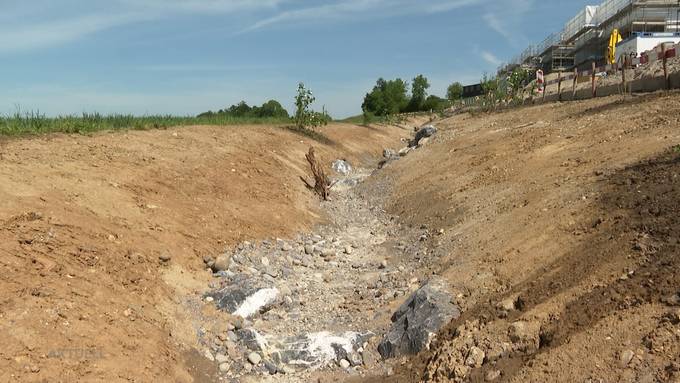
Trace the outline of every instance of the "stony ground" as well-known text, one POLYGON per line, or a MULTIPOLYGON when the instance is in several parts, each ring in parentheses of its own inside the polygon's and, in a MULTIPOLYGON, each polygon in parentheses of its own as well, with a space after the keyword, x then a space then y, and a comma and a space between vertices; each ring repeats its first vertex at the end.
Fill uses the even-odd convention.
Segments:
MULTIPOLYGON (((428 247, 424 240, 436 234, 424 227, 402 227, 398 220, 384 211, 375 188, 367 189, 361 185, 377 169, 354 169, 347 176, 335 173, 332 200, 320 204, 330 221, 314 228, 313 232, 300 234, 293 240, 274 238, 255 243, 247 242, 241 243, 215 258, 209 257, 205 260, 215 278, 210 284, 211 292, 203 296, 203 305, 215 306, 233 314, 243 300, 242 296, 265 290, 277 290, 279 294, 244 321, 234 316, 226 327, 218 324, 209 331, 202 331, 201 336, 206 355, 221 372, 217 379, 234 382, 244 380, 263 381, 307 382, 312 379, 366 375, 366 371, 388 373, 393 368, 380 362, 377 346, 389 327, 391 315, 395 308, 427 279, 428 247), (332 343, 347 345, 346 349, 338 353, 330 347, 332 343)), ((209 323, 205 317, 196 320, 209 323)))
POLYGON ((414 121, 403 127, 334 125, 325 130, 322 142, 275 127, 240 129, 201 127, 149 132, 105 133, 92 136, 55 136, 2 142, 0 195, 0 272, 0 380, 5 381, 113 381, 251 382, 268 381, 429 382, 462 381, 527 382, 663 382, 679 380, 680 299, 678 263, 680 155, 680 96, 675 92, 625 98, 617 97, 533 106, 492 114, 464 114, 434 122, 439 132, 414 151, 399 150, 424 121, 414 121), (326 160, 345 158, 358 169, 346 177, 338 175, 331 201, 321 202, 298 180, 309 173, 303 156, 312 143, 326 160), (384 338, 425 341, 420 355, 382 359, 378 351, 404 350, 396 342, 385 345, 384 338), (398 161, 381 161, 384 147, 402 153, 398 161), (436 335, 428 328, 444 326, 436 335))

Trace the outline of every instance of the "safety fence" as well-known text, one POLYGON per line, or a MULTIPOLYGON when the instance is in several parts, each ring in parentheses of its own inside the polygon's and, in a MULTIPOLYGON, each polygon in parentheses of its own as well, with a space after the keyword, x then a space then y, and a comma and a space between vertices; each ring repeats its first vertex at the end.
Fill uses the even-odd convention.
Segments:
POLYGON ((466 108, 491 108, 495 109, 516 106, 527 102, 546 101, 563 101, 610 95, 617 92, 631 92, 635 91, 646 92, 680 87, 680 73, 671 73, 673 68, 669 68, 669 60, 680 56, 680 44, 663 43, 651 50, 643 53, 636 57, 622 55, 617 63, 602 66, 598 66, 593 62, 590 69, 580 71, 576 69, 572 72, 559 72, 546 76, 541 93, 535 86, 536 93, 530 94, 528 98, 521 95, 513 100, 491 100, 487 97, 481 96, 462 100, 457 109, 466 108), (628 69, 644 70, 646 67, 660 61, 662 63, 663 77, 638 78, 627 78, 628 69), (621 81, 616 84, 610 83, 603 87, 599 86, 600 79, 621 72, 621 81), (577 85, 590 80, 590 90, 577 89, 577 85), (571 81, 571 92, 568 92, 568 85, 571 81), (673 75, 677 81, 671 81, 673 75))

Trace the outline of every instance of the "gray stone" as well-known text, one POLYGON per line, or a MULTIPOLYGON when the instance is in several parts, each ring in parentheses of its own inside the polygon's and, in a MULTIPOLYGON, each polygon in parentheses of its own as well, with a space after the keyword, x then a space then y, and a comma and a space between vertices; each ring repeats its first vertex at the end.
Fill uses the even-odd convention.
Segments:
POLYGON ((315 249, 313 245, 305 245, 304 248, 305 254, 311 255, 312 254, 313 254, 315 249))
POLYGON ((410 147, 414 147, 418 146, 418 145, 422 139, 432 137, 435 133, 436 135, 437 130, 434 126, 430 125, 429 125, 422 127, 416 134, 414 138, 409 144, 410 147))
POLYGON ((290 251, 292 250, 292 246, 289 244, 285 242, 284 242, 282 246, 281 245, 281 250, 284 251, 290 251))
POLYGON ((219 364, 221 364, 229 361, 229 357, 228 357, 225 355, 220 353, 216 353, 218 354, 215 354, 215 361, 219 364))
POLYGON ((346 369, 350 367, 350 362, 345 359, 341 359, 339 362, 339 366, 343 369, 346 369))
POLYGON ((255 366, 259 365, 262 360, 262 358, 259 353, 255 352, 252 352, 248 354, 247 358, 250 363, 255 366))
POLYGON ((231 367, 231 365, 230 364, 225 362, 226 363, 223 363, 219 364, 219 371, 223 373, 225 373, 229 371, 231 367))
POLYGON ((264 365, 269 374, 274 375, 278 372, 279 369, 278 369, 277 365, 270 361, 266 360, 264 361, 264 365))
POLYGON ((346 246, 344 249, 344 253, 349 255, 353 253, 353 248, 350 246, 346 246))
POLYGON ((392 316, 392 326, 379 345, 378 350, 381 355, 385 359, 398 356, 415 354, 429 346, 432 336, 438 332, 442 327, 460 316, 460 311, 459 307, 451 303, 451 294, 445 281, 440 278, 432 278, 430 281, 412 294, 392 316))
POLYGON ((172 258, 172 257, 169 253, 165 252, 159 256, 159 260, 163 262, 169 262, 172 258))
POLYGON ((311 369, 339 363, 343 359, 349 362, 356 361, 357 365, 361 363, 361 356, 358 351, 368 339, 374 335, 370 332, 364 333, 347 332, 338 334, 326 332, 321 332, 282 338, 268 337, 267 355, 271 356, 272 360, 280 365, 291 364, 298 366, 304 366, 311 369))
POLYGON ((214 299, 216 305, 219 309, 244 318, 247 318, 271 307, 278 301, 280 294, 279 290, 270 282, 265 280, 261 277, 254 277, 242 275, 236 275, 229 284, 219 289, 209 292, 206 296, 214 299))
POLYGON ((231 262, 229 257, 224 255, 220 255, 222 256, 217 257, 211 267, 213 271, 214 272, 227 271, 229 268, 231 262))

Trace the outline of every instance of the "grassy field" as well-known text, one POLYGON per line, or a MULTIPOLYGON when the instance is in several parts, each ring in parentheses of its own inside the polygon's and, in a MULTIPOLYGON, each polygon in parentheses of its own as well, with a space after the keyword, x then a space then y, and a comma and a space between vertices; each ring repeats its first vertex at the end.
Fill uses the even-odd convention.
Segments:
POLYGON ((221 115, 205 117, 151 116, 139 116, 115 114, 111 115, 103 115, 96 113, 77 116, 70 116, 48 117, 42 114, 34 112, 18 113, 7 116, 0 116, 0 135, 24 135, 62 132, 67 133, 86 133, 104 130, 133 129, 138 130, 193 125, 225 125, 248 124, 289 124, 292 120, 284 118, 238 118, 221 115))

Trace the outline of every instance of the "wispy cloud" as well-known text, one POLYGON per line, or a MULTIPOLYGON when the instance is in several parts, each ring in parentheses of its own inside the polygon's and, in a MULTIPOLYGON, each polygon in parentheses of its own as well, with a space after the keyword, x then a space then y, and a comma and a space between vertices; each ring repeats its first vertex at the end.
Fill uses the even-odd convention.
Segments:
POLYGON ((503 62, 492 53, 487 51, 481 51, 480 54, 482 58, 483 59, 488 63, 492 65, 496 66, 500 65, 503 62))
POLYGON ((35 0, 37 4, 26 2, 18 2, 3 9, 2 19, 8 21, 0 25, 0 53, 17 53, 65 44, 108 29, 139 22, 162 19, 170 16, 201 14, 222 14, 275 9, 286 0, 113 0, 107 3, 92 2, 83 4, 67 0, 58 7, 51 3, 40 0, 35 0), (11 20, 22 20, 20 23, 11 20), (70 12, 69 5, 74 9, 70 12))
POLYGON ((349 0, 284 11, 268 18, 263 19, 244 29, 241 33, 253 31, 274 25, 289 24, 301 24, 334 21, 353 21, 397 16, 407 14, 417 14, 443 12, 463 7, 482 3, 487 0, 432 0, 424 4, 419 3, 408 0, 349 0))
POLYGON ((136 14, 100 15, 95 14, 66 19, 28 24, 21 26, 3 27, 0 31, 0 53, 27 51, 69 42, 88 35, 117 26, 143 20, 146 18, 142 15, 136 14))
POLYGON ((506 0, 504 5, 500 6, 494 2, 490 3, 482 17, 487 27, 496 32, 513 45, 518 46, 525 42, 526 38, 519 30, 520 25, 526 22, 525 17, 527 13, 534 5, 534 0, 506 0))

